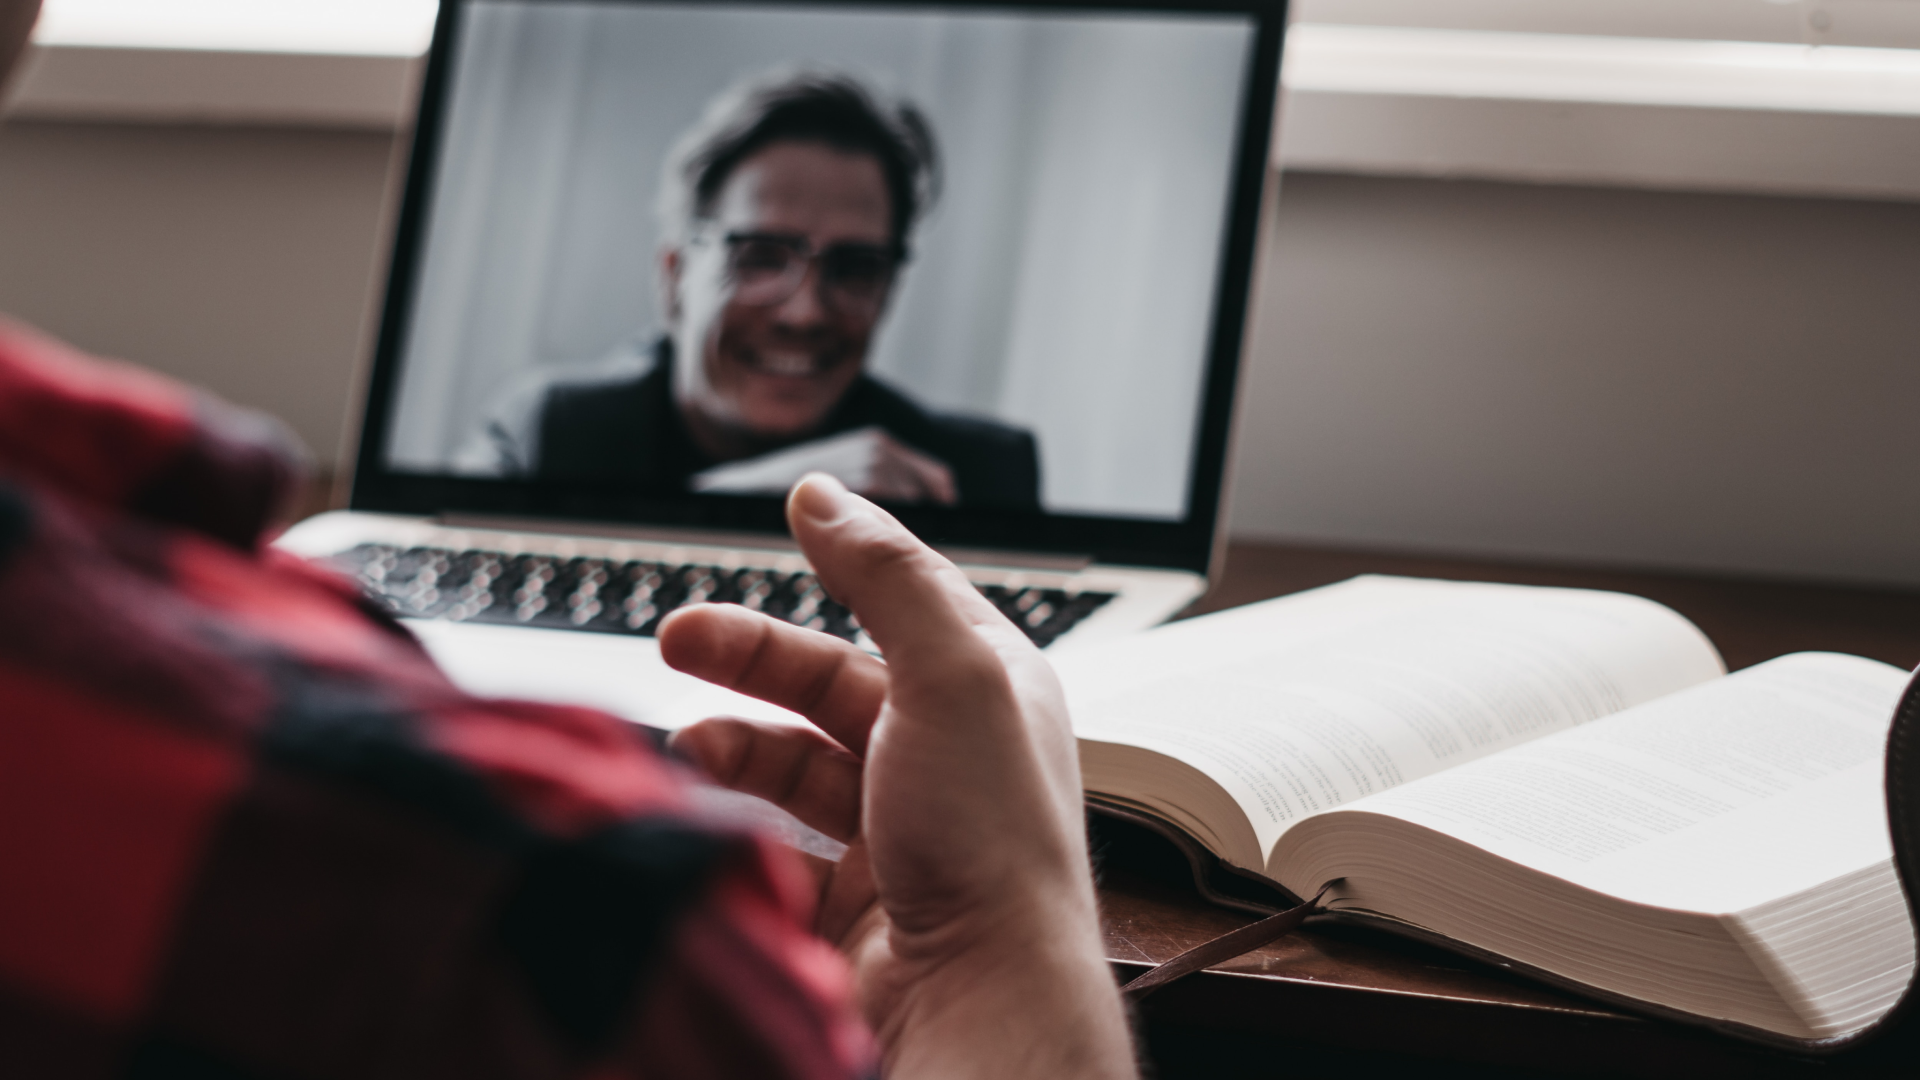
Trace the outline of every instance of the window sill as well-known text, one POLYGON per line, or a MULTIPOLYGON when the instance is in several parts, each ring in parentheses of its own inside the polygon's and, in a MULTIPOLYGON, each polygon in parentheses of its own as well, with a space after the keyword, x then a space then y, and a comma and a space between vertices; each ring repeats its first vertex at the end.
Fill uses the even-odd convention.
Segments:
POLYGON ((1920 50, 1624 38, 1301 24, 1289 38, 1277 163, 1289 169, 1909 200, 1920 199, 1920 50))
MULTIPOLYGON (((1851 48, 1302 24, 1290 32, 1276 166, 1301 170, 1910 200, 1920 199, 1920 50, 1851 48)), ((65 41, 37 46, 8 104, 8 117, 40 121, 338 128, 393 131, 407 125, 421 61, 407 55, 120 47, 65 41)))

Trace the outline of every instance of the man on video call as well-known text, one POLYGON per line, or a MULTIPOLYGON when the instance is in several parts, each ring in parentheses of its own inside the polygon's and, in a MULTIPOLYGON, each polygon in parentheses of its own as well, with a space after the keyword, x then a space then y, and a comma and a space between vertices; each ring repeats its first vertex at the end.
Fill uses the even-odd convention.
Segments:
POLYGON ((867 353, 909 250, 910 232, 936 187, 936 149, 930 129, 911 105, 883 106, 858 83, 843 76, 800 74, 759 81, 721 96, 670 154, 663 181, 661 277, 667 334, 586 370, 540 374, 506 394, 459 453, 456 468, 470 474, 632 484, 642 489, 778 495, 808 471, 826 471, 863 495, 898 502, 1038 509, 1038 453, 1031 433, 987 420, 932 412, 864 372, 867 353))

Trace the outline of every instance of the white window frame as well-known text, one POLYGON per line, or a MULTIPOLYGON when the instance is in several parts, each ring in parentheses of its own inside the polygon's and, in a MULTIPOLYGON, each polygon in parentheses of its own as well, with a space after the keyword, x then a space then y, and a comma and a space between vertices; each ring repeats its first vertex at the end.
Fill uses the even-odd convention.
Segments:
POLYGON ((1296 22, 1480 31, 1899 48, 1920 48, 1920 3, 1915 0, 1292 0, 1291 13, 1296 22))

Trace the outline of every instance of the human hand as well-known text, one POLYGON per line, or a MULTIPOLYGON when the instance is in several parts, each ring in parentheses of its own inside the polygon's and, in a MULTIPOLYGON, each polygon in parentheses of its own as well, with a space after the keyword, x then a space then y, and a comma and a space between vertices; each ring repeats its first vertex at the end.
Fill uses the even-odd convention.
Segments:
POLYGON ((900 502, 932 502, 949 506, 958 503, 958 490, 951 469, 941 461, 901 443, 880 427, 871 426, 711 468, 693 477, 690 485, 695 491, 739 494, 788 492, 806 473, 823 472, 840 480, 844 486, 867 497, 900 502))
POLYGON ((884 663, 842 641, 733 606, 703 605, 676 612, 661 628, 659 644, 669 665, 803 714, 818 731, 718 718, 679 731, 674 743, 724 785, 768 799, 849 848, 837 864, 813 859, 821 888, 817 930, 842 948, 852 963, 860 1002, 893 1075, 1123 1077, 1136 1075, 1118 990, 1103 957, 1087 853, 1077 755, 1059 685, 1039 651, 948 563, 879 509, 826 476, 810 476, 792 491, 787 512, 795 535, 829 593, 852 609, 886 658, 884 663))

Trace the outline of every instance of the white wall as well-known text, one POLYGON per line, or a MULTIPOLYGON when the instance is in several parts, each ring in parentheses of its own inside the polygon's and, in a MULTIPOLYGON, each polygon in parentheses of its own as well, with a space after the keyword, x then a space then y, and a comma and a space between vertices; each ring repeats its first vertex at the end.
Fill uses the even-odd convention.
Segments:
MULTIPOLYGON (((1291 174, 1270 233, 1231 505, 1236 535, 1600 563, 1920 583, 1920 303, 1920 204, 1773 198, 1291 174)), ((283 416, 323 454, 337 448, 358 340, 361 297, 373 269, 387 138, 368 135, 12 123, 0 129, 0 307, 99 351, 137 359, 283 416)))
POLYGON ((1231 507, 1235 533, 1246 536, 1627 564, 1920 583, 1920 205, 1644 192, 1295 174, 1285 181, 1269 245, 1231 507))
POLYGON ((379 231, 392 135, 334 131, 15 122, 0 125, 0 308, 96 352, 135 360, 281 417, 323 458, 331 462, 340 448, 367 303, 381 261, 379 231))

